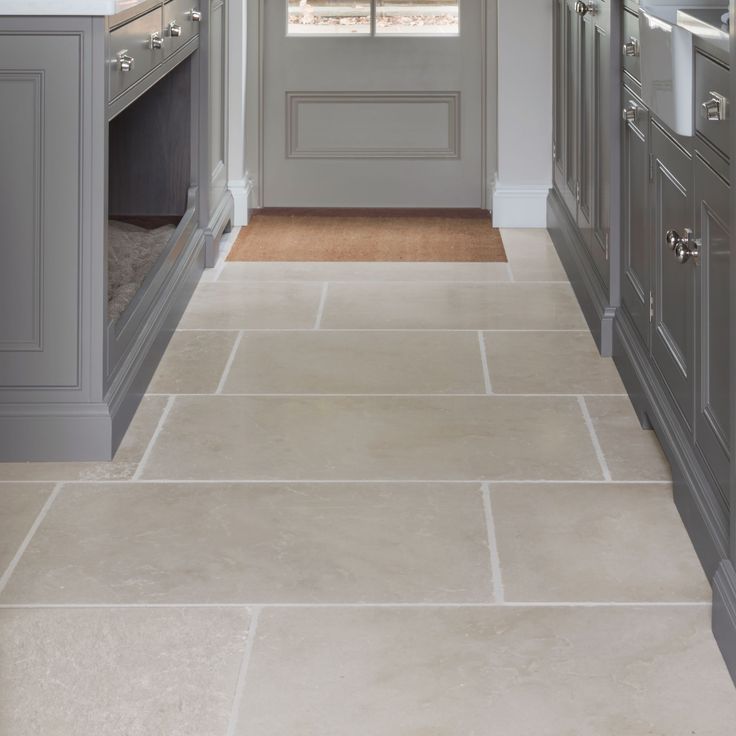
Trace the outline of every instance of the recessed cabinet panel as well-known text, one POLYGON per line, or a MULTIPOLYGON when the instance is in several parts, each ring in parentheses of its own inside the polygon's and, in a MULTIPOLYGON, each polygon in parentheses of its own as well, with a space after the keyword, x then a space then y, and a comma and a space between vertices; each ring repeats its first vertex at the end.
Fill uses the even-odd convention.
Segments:
POLYGON ((635 111, 636 117, 632 120, 623 123, 622 154, 622 248, 623 252, 622 305, 631 318, 644 344, 648 347, 650 343, 651 238, 650 213, 648 190, 649 184, 649 113, 625 87, 623 97, 624 107, 635 111))
POLYGON ((0 178, 0 251, 3 261, 0 271, 0 389, 39 388, 76 388, 79 383, 80 296, 79 287, 82 230, 80 221, 81 99, 81 35, 0 35, 0 121, 0 170, 15 172, 13 176, 0 178))
POLYGON ((211 175, 210 196, 210 207, 214 210, 225 194, 227 182, 225 158, 227 109, 226 100, 226 78, 227 26, 225 16, 225 3, 221 0, 210 0, 209 19, 209 39, 210 61, 209 74, 210 78, 209 135, 211 175))
POLYGON ((564 33, 565 40, 564 51, 565 56, 563 86, 565 110, 564 151, 564 183, 561 192, 564 201, 574 220, 576 216, 577 202, 577 176, 578 160, 577 155, 578 115, 578 84, 577 80, 579 60, 579 47, 578 49, 580 19, 575 10, 575 1, 567 0, 565 4, 564 33))
POLYGON ((638 15, 626 7, 623 12, 623 33, 624 69, 635 79, 639 82, 641 81, 641 69, 639 45, 639 24, 638 15))
POLYGON ((690 154, 678 146, 656 123, 652 125, 652 146, 654 170, 653 194, 654 220, 653 240, 655 252, 654 307, 654 328, 652 338, 652 356, 686 425, 691 426, 693 410, 693 348, 695 259, 681 263, 668 243, 667 235, 670 231, 685 240, 694 227, 692 189, 692 160, 690 154))
POLYGON ((696 397, 696 443, 713 473, 723 495, 727 500, 729 485, 730 391, 730 358, 729 354, 730 326, 729 312, 730 304, 730 254, 729 211, 730 186, 696 155, 695 170, 696 232, 699 236, 700 254, 696 271, 698 306, 698 389, 696 397))

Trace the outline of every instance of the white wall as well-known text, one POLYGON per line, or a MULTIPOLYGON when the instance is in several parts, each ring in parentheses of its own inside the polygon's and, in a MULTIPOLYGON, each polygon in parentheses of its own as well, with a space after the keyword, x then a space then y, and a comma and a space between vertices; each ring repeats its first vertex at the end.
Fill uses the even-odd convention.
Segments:
POLYGON ((493 188, 493 219, 496 227, 546 227, 546 199, 552 180, 552 5, 549 0, 498 0, 498 129, 497 172, 493 188))

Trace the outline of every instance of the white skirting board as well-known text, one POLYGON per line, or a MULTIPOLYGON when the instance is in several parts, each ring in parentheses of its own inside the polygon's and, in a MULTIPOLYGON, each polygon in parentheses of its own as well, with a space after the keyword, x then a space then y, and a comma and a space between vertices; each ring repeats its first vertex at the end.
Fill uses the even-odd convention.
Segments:
POLYGON ((492 209, 494 226, 498 228, 546 228, 546 217, 547 197, 551 187, 543 185, 534 185, 508 186, 496 181, 493 186, 492 209))
POLYGON ((233 227, 241 227, 247 225, 249 221, 250 209, 250 199, 253 187, 253 181, 249 178, 240 180, 228 181, 228 188, 233 196, 234 202, 233 227))

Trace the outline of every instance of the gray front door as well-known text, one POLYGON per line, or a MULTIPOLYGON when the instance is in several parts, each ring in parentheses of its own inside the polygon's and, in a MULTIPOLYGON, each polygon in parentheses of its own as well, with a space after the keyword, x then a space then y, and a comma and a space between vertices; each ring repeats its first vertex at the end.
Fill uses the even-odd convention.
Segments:
POLYGON ((483 55, 485 12, 483 0, 403 0, 397 1, 263 0, 263 206, 345 207, 483 207, 484 147, 483 115, 484 93, 483 55))

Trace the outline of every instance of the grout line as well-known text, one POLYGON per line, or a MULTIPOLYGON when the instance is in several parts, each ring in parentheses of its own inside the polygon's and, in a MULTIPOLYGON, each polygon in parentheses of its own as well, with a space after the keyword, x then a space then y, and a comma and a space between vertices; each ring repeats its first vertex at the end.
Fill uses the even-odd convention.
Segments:
POLYGON ((484 382, 485 390, 485 395, 493 395, 493 392, 488 363, 486 345, 484 335, 482 331, 478 331, 478 337, 484 382))
POLYGON ((238 332, 238 333, 223 371, 222 375, 215 392, 216 395, 222 395, 232 367, 243 338, 243 331, 238 332))
MULTIPOLYGON (((616 480, 544 479, 420 479, 306 479, 302 478, 246 479, 241 478, 201 479, 186 478, 172 479, 131 479, 90 480, 86 479, 68 479, 57 482, 72 485, 128 485, 132 484, 145 485, 187 484, 192 485, 230 484, 235 485, 266 485, 299 484, 324 485, 339 484, 370 485, 398 485, 402 484, 431 485, 435 484, 456 485, 472 484, 476 486, 480 483, 489 482, 501 485, 633 485, 672 486, 672 480, 616 480)), ((39 484, 45 481, 21 481, 3 480, 0 484, 39 484)))
POLYGON ((0 579, 0 594, 2 593, 26 550, 31 542, 33 537, 48 513, 55 500, 64 486, 64 482, 59 482, 55 486, 41 509, 20 546, 0 579))
POLYGON ((141 609, 245 609, 262 611, 269 609, 411 609, 421 608, 452 609, 539 608, 671 608, 712 607, 712 601, 510 601, 506 600, 500 603, 482 602, 454 602, 450 603, 436 602, 336 603, 310 603, 293 602, 271 603, 158 603, 154 604, 138 603, 129 604, 119 603, 104 604, 96 603, 66 604, 0 604, 0 610, 28 610, 141 609))
MULTIPOLYGON (((342 333, 363 332, 374 333, 378 332, 397 333, 462 333, 477 332, 479 328, 390 328, 386 327, 370 328, 321 328, 321 331, 342 333)), ((178 327, 176 332, 252 332, 297 333, 314 331, 314 327, 306 328, 275 328, 271 327, 259 328, 210 328, 196 327, 192 328, 178 327)), ((505 329, 484 327, 479 329, 486 333, 579 333, 590 334, 589 329, 579 328, 563 328, 555 329, 545 328, 505 329)))
MULTIPOLYGON (((516 286, 562 284, 570 284, 569 280, 561 279, 517 280, 513 277, 510 265, 508 265, 508 270, 511 280, 495 279, 468 279, 464 280, 432 279, 348 279, 330 278, 329 282, 335 284, 365 284, 372 285, 379 284, 388 286, 395 285, 459 285, 516 286)), ((238 278, 227 278, 214 281, 208 281, 204 283, 221 284, 312 284, 323 282, 323 278, 305 279, 292 279, 238 278)))
POLYGON ((496 529, 492 509, 490 494, 490 483, 484 482, 481 487, 482 497, 491 565, 494 596, 495 603, 502 604, 505 602, 505 596, 501 566, 496 534, 496 529))
POLYGON ((588 429, 599 464, 605 481, 612 481, 611 473, 604 454, 589 411, 583 395, 579 395, 578 401, 585 423, 588 429))
POLYGON ((254 646, 255 640, 261 609, 256 608, 251 619, 244 652, 240 667, 227 730, 227 736, 233 736, 235 735, 246 684, 247 675, 254 646))
POLYGON ((253 398, 482 398, 492 396, 498 398, 577 398, 581 396, 598 397, 627 397, 625 393, 600 394, 548 393, 494 393, 488 393, 239 393, 235 392, 219 393, 179 393, 175 394, 163 393, 147 393, 147 397, 163 397, 214 398, 218 397, 253 398))
POLYGON ((324 312, 327 297, 328 293, 329 283, 324 281, 322 288, 321 296, 317 314, 313 330, 320 330, 324 312))
POLYGON ((143 455, 133 475, 130 480, 135 483, 139 480, 156 442, 161 432, 175 401, 176 397, 172 395, 168 399, 160 418, 143 455))

